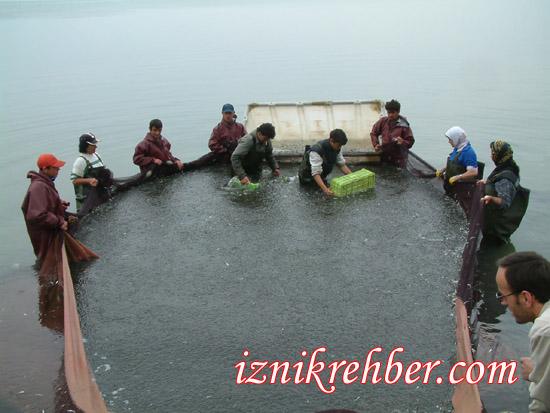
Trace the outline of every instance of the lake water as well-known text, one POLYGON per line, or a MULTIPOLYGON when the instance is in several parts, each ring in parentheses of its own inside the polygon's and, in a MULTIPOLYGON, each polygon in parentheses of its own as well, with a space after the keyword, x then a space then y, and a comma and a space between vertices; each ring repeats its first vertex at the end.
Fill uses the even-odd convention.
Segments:
MULTIPOLYGON (((0 258, 0 411, 52 410, 54 389, 62 355, 63 338, 39 324, 34 259, 19 208, 29 181, 24 177, 41 152, 53 152, 71 165, 77 154, 77 136, 91 130, 102 140, 99 152, 117 176, 135 173, 131 158, 135 144, 145 134, 149 119, 157 117, 164 121, 164 134, 172 141, 174 153, 187 161, 204 153, 211 129, 218 121, 222 103, 233 102, 242 120, 247 103, 331 100, 399 99, 403 113, 410 121, 417 140, 414 150, 434 165, 442 165, 449 150, 444 131, 455 124, 464 127, 481 159, 490 167, 488 144, 498 137, 512 143, 524 185, 532 190, 528 214, 512 240, 517 250, 535 250, 550 257, 549 190, 544 169, 550 162, 546 114, 550 101, 548 26, 550 4, 545 1, 464 1, 457 3, 417 0, 404 2, 322 2, 304 1, 272 3, 241 1, 230 4, 222 2, 36 1, 0 2, 0 137, 3 147, 0 162, 3 180, 0 198, 2 204, 0 258)), ((495 287, 487 265, 480 286, 486 299, 479 318, 516 356, 528 353, 528 325, 518 326, 508 312, 491 301, 495 287)), ((527 390, 523 384, 512 391, 486 390, 488 408, 525 411, 527 390)), ((74 200, 69 178, 70 166, 63 169, 56 183, 63 198, 74 200)), ((105 234, 120 239, 119 229, 108 227, 105 234)), ((448 204, 434 201, 433 208, 446 208, 448 204)), ((196 174, 197 184, 210 177, 196 174)), ((104 265, 103 261, 90 267, 91 272, 104 265)))

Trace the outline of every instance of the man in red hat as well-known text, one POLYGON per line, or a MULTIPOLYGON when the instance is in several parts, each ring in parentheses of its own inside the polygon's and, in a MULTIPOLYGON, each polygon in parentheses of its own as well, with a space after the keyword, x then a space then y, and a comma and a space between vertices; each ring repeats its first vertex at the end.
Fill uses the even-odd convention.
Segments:
POLYGON ((30 171, 27 175, 31 182, 22 205, 22 209, 27 228, 35 254, 40 261, 44 258, 53 239, 60 231, 66 231, 68 228, 68 223, 65 219, 65 211, 70 203, 61 200, 54 184, 54 181, 65 162, 58 159, 52 154, 41 154, 36 162, 40 172, 30 171))

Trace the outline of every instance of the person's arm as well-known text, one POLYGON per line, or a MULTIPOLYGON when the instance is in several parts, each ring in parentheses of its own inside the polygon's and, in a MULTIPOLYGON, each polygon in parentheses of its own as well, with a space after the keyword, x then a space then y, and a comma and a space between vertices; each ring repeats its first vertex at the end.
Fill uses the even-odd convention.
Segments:
POLYGON ((163 147, 166 152, 168 156, 168 159, 175 163, 180 163, 181 165, 181 161, 171 153, 171 143, 165 138, 161 138, 163 143, 163 147))
POLYGON ((513 183, 509 180, 505 178, 499 180, 494 184, 497 196, 486 195, 482 199, 485 204, 495 204, 498 208, 502 209, 510 207, 514 198, 516 194, 517 190, 513 183))
POLYGON ((352 172, 346 164, 345 158, 343 156, 342 151, 340 151, 337 156, 336 163, 339 167, 342 172, 346 175, 352 172))
POLYGON ((382 119, 381 119, 374 124, 370 134, 371 138, 371 143, 375 150, 378 150, 380 146, 378 138, 379 138, 381 131, 381 127, 382 119))
POLYGON ((75 185, 84 185, 97 186, 97 179, 93 178, 84 178, 83 176, 86 165, 86 161, 82 157, 78 157, 73 164, 73 168, 71 172, 70 178, 74 186, 75 185))
MULTIPOLYGON (((530 395, 533 401, 539 402, 534 404, 548 408, 550 407, 550 392, 547 390, 550 389, 550 337, 547 332, 531 337, 531 357, 533 368, 529 376, 529 380, 534 384, 530 395)), ((541 412, 548 412, 548 410, 532 410, 530 405, 530 411, 541 412)))
POLYGON ((280 170, 277 162, 273 154, 273 148, 271 142, 269 142, 267 146, 266 155, 266 160, 273 173, 276 177, 280 175, 280 170))
POLYGON ((475 181, 478 175, 478 169, 476 168, 470 168, 472 169, 467 169, 467 171, 462 174, 456 175, 452 177, 449 178, 449 183, 453 184, 457 182, 470 182, 475 181))
POLYGON ((246 173, 242 165, 242 160, 250 151, 253 145, 253 139, 241 139, 231 157, 231 161, 232 167, 238 178, 242 180, 246 177, 246 173))
POLYGON ((324 182, 321 176, 322 170, 322 165, 323 161, 320 155, 316 152, 310 150, 309 156, 309 160, 311 168, 311 173, 314 180, 319 187, 325 194, 330 196, 333 195, 332 191, 327 186, 324 182))
POLYGON ((220 135, 219 128, 215 126, 212 131, 208 144, 208 146, 211 151, 215 153, 221 154, 227 152, 227 150, 223 145, 221 141, 221 137, 220 135))
POLYGON ((325 194, 329 196, 330 196, 334 195, 331 189, 327 187, 323 180, 319 174, 317 174, 313 176, 313 178, 316 183, 323 192, 325 194))
POLYGON ((43 185, 36 185, 32 190, 32 191, 29 195, 29 200, 27 210, 25 216, 26 221, 33 225, 37 225, 52 229, 64 227, 65 221, 63 218, 48 210, 49 198, 48 189, 43 185))
POLYGON ((148 148, 146 143, 141 142, 136 146, 133 158, 133 162, 137 165, 143 167, 153 163, 155 158, 148 154, 148 148))
POLYGON ((402 137, 401 135, 402 140, 401 145, 402 145, 409 149, 413 146, 415 141, 412 130, 410 127, 406 127, 408 128, 403 128, 402 137))
POLYGON ((466 169, 465 173, 449 177, 449 182, 451 185, 457 182, 472 182, 477 180, 478 172, 477 156, 473 150, 461 153, 457 156, 461 157, 460 162, 466 169))

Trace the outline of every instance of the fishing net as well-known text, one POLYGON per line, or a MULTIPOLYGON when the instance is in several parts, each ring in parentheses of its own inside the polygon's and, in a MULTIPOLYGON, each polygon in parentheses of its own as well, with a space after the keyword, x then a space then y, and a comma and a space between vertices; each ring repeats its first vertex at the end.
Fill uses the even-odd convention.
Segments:
MULTIPOLYGON (((63 331, 65 336, 64 372, 70 396, 77 408, 86 412, 106 412, 105 403, 90 370, 85 354, 69 265, 69 260, 79 262, 97 258, 96 254, 70 235, 61 233, 54 240, 42 264, 39 277, 41 284, 49 287, 41 291, 41 313, 51 315, 41 320, 47 325, 58 331, 63 331), (58 307, 51 304, 60 301, 59 289, 62 289, 63 313, 63 325, 59 321, 58 307)), ((456 292, 455 310, 456 324, 456 343, 457 361, 464 361, 470 365, 473 361, 469 319, 473 305, 473 286, 476 263, 476 251, 478 246, 483 219, 483 210, 480 200, 484 190, 482 186, 474 186, 467 194, 458 191, 452 195, 463 205, 469 219, 468 239, 463 251, 461 269, 456 292)), ((114 193, 128 189, 145 181, 148 177, 141 173, 130 177, 112 180, 112 187, 107 191, 102 188, 92 188, 79 214, 83 216, 109 199, 114 193)), ((452 402, 456 412, 479 412, 483 409, 477 385, 461 384, 455 387, 452 402)), ((435 168, 410 151, 406 169, 415 177, 430 179, 435 177, 435 168)), ((441 180, 434 178, 433 182, 441 187, 441 180)), ((464 375, 466 371, 457 369, 456 373, 464 375)))
POLYGON ((83 262, 98 258, 96 254, 68 233, 60 231, 52 240, 50 247, 41 263, 39 272, 41 323, 59 332, 63 332, 65 337, 64 366, 64 374, 71 399, 78 408, 85 412, 107 412, 103 398, 89 368, 84 348, 77 309, 69 262, 83 262), (63 314, 63 323, 61 323, 61 314, 63 314))
MULTIPOLYGON (((470 324, 469 320, 472 312, 474 298, 473 289, 475 269, 477 264, 476 253, 479 244, 484 215, 481 198, 484 194, 484 186, 473 184, 457 184, 445 191, 456 200, 464 211, 469 222, 469 227, 467 241, 462 254, 462 263, 456 291, 455 308, 457 361, 463 361, 469 366, 473 361, 470 324)), ((483 407, 477 385, 468 384, 464 381, 455 386, 452 401, 455 412, 482 412, 483 407)), ((420 178, 436 178, 436 169, 409 150, 409 155, 407 163, 407 170, 413 175, 420 178)), ((460 369, 456 368, 457 378, 464 377, 467 367, 460 369)), ((444 181, 437 179, 440 183, 441 186, 444 181)))

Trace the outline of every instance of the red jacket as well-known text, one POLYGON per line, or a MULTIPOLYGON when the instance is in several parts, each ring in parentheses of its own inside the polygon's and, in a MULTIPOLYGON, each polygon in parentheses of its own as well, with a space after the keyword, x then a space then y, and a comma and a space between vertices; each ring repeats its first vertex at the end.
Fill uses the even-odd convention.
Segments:
POLYGON ((161 136, 159 139, 155 139, 149 132, 136 147, 133 159, 134 164, 138 165, 142 171, 147 170, 149 165, 153 163, 153 159, 156 158, 164 162, 169 160, 173 162, 180 160, 173 156, 170 151, 171 145, 168 140, 161 136))
POLYGON ((40 260, 44 258, 49 248, 54 237, 58 235, 65 220, 64 217, 65 208, 52 180, 46 174, 30 171, 27 175, 31 182, 22 205, 22 209, 27 228, 35 253, 40 260))
POLYGON ((408 151, 413 145, 415 141, 409 124, 406 118, 401 116, 393 122, 386 116, 377 121, 373 127, 371 133, 371 140, 374 147, 379 144, 382 145, 383 159, 402 167, 405 165, 408 155, 408 151), (401 145, 397 144, 394 139, 400 136, 405 142, 401 145))
POLYGON ((238 144, 238 140, 242 137, 247 134, 245 127, 241 123, 235 122, 229 123, 222 120, 213 130, 210 138, 208 144, 211 151, 218 154, 232 153, 238 144))

